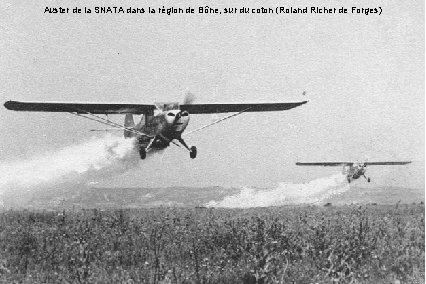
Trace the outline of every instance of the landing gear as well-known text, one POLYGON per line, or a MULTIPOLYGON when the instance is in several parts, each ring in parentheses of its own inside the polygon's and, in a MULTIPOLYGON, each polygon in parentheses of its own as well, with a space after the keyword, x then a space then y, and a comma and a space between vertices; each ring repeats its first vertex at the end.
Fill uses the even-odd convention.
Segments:
POLYGON ((364 177, 367 181, 368 182, 370 182, 370 178, 365 176, 366 175, 363 175, 364 177))
POLYGON ((146 149, 144 147, 140 147, 139 152, 140 157, 143 161, 146 157, 146 153, 147 155, 146 149))
POLYGON ((188 146, 182 138, 177 138, 177 139, 190 153, 190 158, 192 159, 196 158, 197 154, 197 148, 194 146, 193 145, 190 149, 188 146))
POLYGON ((194 146, 193 145, 190 149, 190 158, 192 159, 196 158, 197 154, 197 148, 194 146))

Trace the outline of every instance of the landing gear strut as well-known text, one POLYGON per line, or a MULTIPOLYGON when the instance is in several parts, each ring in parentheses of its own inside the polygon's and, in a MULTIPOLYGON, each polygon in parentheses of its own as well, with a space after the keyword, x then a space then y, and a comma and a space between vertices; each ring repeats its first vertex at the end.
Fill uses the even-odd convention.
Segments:
POLYGON ((190 158, 192 159, 196 158, 197 154, 197 148, 194 146, 193 145, 190 149, 188 146, 182 138, 178 138, 177 140, 190 152, 190 158))
POLYGON ((367 177, 364 175, 363 174, 364 178, 368 181, 366 182, 370 182, 371 181, 369 177, 367 177))

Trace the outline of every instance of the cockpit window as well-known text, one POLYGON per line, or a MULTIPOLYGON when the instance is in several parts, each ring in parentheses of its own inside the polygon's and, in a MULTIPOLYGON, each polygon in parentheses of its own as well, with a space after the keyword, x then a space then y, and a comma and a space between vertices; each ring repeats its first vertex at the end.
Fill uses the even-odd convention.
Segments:
POLYGON ((168 116, 175 116, 175 114, 171 112, 170 113, 169 111, 168 116))
POLYGON ((188 112, 185 111, 181 113, 181 116, 188 116, 188 112))

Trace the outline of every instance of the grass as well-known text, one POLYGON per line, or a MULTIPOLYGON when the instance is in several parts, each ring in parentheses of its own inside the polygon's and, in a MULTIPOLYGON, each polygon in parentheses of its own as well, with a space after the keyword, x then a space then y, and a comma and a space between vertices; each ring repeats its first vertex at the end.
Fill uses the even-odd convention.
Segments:
POLYGON ((120 210, 88 210, 52 212, 43 211, 7 211, 0 214, 0 281, 6 283, 333 283, 390 283, 424 281, 425 244, 424 205, 397 205, 390 206, 367 206, 319 207, 315 206, 250 209, 164 208, 120 210))

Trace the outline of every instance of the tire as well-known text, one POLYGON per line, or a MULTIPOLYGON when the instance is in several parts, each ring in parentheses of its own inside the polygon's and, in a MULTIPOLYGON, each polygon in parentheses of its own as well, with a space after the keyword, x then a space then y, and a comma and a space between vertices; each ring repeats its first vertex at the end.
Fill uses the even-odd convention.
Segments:
POLYGON ((139 150, 140 157, 143 161, 146 157, 146 152, 145 148, 141 147, 139 150))
POLYGON ((197 148, 194 146, 192 146, 190 152, 190 158, 192 159, 196 158, 197 154, 197 148))
POLYGON ((367 181, 370 182, 370 178, 368 178, 367 181))

